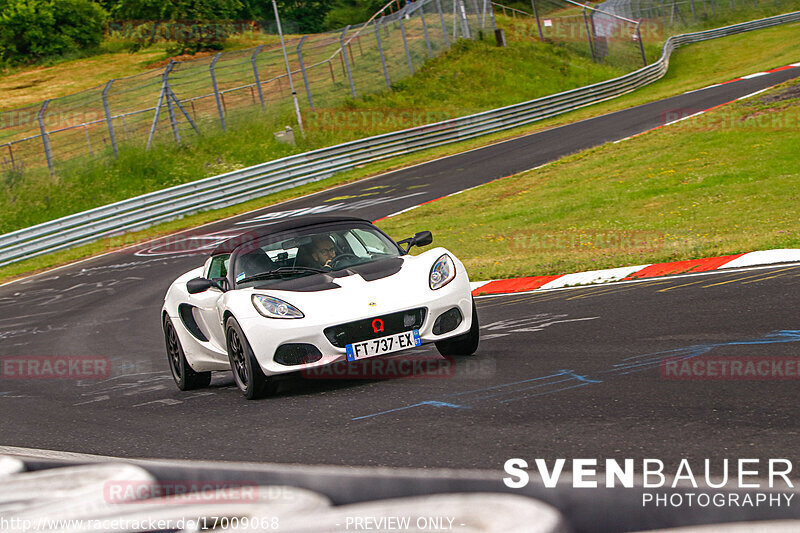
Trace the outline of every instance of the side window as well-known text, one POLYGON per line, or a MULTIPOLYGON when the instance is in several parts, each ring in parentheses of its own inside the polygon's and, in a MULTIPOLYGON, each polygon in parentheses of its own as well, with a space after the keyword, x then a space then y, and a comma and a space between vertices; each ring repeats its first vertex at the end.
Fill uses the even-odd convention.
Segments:
POLYGON ((385 253, 389 252, 386 245, 377 234, 371 232, 358 229, 354 229, 353 232, 364 245, 369 253, 385 253))
POLYGON ((220 255, 212 258, 211 263, 209 267, 208 278, 211 279, 218 278, 222 278, 227 276, 228 265, 230 260, 230 255, 220 255))
POLYGON ((356 236, 353 232, 349 232, 345 234, 345 239, 355 255, 361 257, 368 257, 368 252, 365 248, 360 240, 356 236))

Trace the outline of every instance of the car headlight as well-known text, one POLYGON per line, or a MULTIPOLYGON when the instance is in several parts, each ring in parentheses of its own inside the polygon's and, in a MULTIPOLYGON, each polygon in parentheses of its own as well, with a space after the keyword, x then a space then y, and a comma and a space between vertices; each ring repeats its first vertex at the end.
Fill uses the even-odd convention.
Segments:
POLYGON ((271 318, 288 319, 303 318, 304 314, 298 309, 292 305, 280 299, 265 295, 253 294, 252 301, 255 308, 260 314, 266 317, 271 318))
POLYGON ((448 284, 455 276, 455 266, 453 260, 448 254, 444 254, 435 262, 431 269, 429 277, 429 285, 431 289, 436 290, 448 284))

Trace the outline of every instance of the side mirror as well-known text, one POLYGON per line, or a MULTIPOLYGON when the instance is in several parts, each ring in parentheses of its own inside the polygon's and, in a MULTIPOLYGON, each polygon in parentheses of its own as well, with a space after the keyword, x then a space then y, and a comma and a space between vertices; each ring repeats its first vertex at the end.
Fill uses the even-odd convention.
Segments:
POLYGON ((421 247, 426 246, 431 244, 433 239, 430 231, 417 232, 413 237, 399 241, 398 240, 398 244, 408 244, 405 251, 407 254, 412 246, 417 246, 421 247))
POLYGON ((204 278, 198 277, 187 282, 187 292, 190 294, 198 294, 206 291, 211 288, 216 288, 222 290, 222 289, 217 282, 204 278))
POLYGON ((413 246, 423 247, 431 244, 433 240, 432 233, 429 231, 425 231, 416 233, 412 240, 413 246))
POLYGON ((219 288, 224 292, 228 290, 229 290, 229 283, 227 278, 225 277, 221 277, 217 278, 212 278, 212 281, 216 283, 218 287, 219 288))

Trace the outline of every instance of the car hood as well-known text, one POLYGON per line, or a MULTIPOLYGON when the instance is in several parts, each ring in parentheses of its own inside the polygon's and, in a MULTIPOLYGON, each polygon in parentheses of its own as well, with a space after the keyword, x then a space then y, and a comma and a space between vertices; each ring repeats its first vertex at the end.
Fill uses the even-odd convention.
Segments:
POLYGON ((341 270, 284 280, 271 281, 262 285, 257 285, 253 288, 258 290, 302 292, 315 292, 342 288, 340 280, 354 276, 360 277, 365 282, 370 282, 389 277, 398 273, 402 270, 406 257, 389 258, 360 265, 341 270))
MULTIPOLYGON (((330 319, 332 313, 337 313, 345 309, 362 309, 364 313, 372 313, 391 312, 404 302, 425 302, 433 293, 429 286, 430 269, 439 257, 448 251, 440 246, 416 256, 404 256, 388 264, 399 269, 393 274, 385 274, 391 270, 388 266, 379 269, 348 273, 336 278, 324 273, 314 277, 321 278, 320 284, 329 283, 337 287, 326 290, 310 291, 270 288, 250 288, 231 291, 225 294, 230 303, 242 311, 248 312, 253 309, 250 299, 250 294, 266 294, 283 300, 297 307, 309 318, 330 319), (232 301, 241 299, 241 307, 232 301)), ((454 260, 457 274, 467 279, 463 265, 451 254, 454 260)))

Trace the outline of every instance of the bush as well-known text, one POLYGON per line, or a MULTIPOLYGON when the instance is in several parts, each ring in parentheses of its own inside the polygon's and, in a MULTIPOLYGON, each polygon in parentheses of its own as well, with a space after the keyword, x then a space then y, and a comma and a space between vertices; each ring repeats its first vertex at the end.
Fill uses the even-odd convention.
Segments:
POLYGON ((132 24, 135 37, 135 50, 148 46, 160 39, 175 43, 166 50, 172 55, 187 53, 193 54, 201 50, 220 50, 224 41, 229 37, 230 31, 226 21, 234 20, 243 10, 242 0, 121 0, 112 11, 115 21, 132 24))
POLYGON ((10 64, 17 64, 31 62, 44 57, 60 55, 98 46, 103 38, 106 13, 101 6, 89 0, 0 0, 0 60, 10 64))

